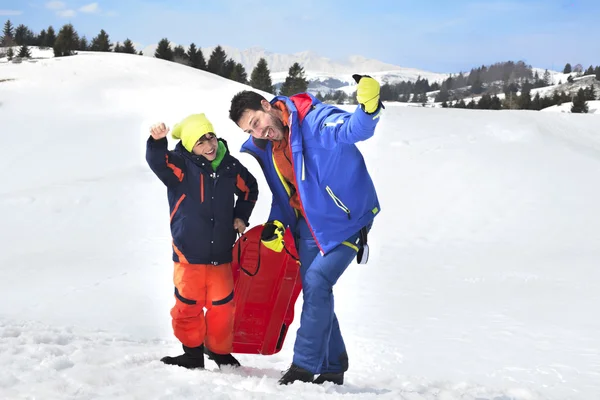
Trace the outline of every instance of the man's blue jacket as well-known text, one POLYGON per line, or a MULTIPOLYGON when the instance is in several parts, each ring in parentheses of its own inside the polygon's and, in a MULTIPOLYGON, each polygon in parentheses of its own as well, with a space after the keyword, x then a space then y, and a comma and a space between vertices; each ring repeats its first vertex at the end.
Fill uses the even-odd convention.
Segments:
MULTIPOLYGON (((290 97, 277 96, 270 102, 284 101, 289 112, 289 144, 291 148, 292 163, 297 185, 297 189, 305 217, 315 240, 322 253, 326 254, 362 228, 371 223, 380 210, 377 194, 361 153, 355 144, 373 136, 382 106, 373 114, 368 114, 359 107, 351 114, 332 105, 324 104, 307 92, 290 97)), ((272 142, 251 137, 243 144, 241 151, 250 153, 259 161, 273 196, 270 220, 278 219, 294 231, 297 218, 296 212, 289 204, 289 188, 273 162, 272 142)))

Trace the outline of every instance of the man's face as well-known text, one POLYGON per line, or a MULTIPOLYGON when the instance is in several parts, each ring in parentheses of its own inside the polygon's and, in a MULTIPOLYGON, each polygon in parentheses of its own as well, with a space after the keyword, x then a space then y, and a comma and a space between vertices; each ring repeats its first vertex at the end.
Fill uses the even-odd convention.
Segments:
POLYGON ((242 115, 239 121, 238 126, 253 137, 259 139, 267 139, 273 141, 277 141, 282 140, 285 134, 285 128, 275 109, 271 105, 268 101, 263 100, 261 103, 263 108, 262 110, 246 110, 242 115))

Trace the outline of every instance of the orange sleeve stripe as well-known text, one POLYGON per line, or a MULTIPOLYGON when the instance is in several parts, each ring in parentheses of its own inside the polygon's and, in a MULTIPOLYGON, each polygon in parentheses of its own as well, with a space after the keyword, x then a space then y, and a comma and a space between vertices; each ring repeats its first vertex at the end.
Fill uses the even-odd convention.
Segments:
POLYGON ((171 213, 170 218, 171 222, 180 205, 183 200, 184 200, 186 196, 184 193, 177 202, 172 212, 171 213))
POLYGON ((179 261, 180 263, 189 264, 189 263, 183 254, 177 247, 173 241, 173 248, 179 259, 179 261))
POLYGON ((237 186, 241 191, 245 193, 244 201, 245 200, 247 201, 249 198, 250 190, 246 184, 246 183, 239 173, 237 176, 237 186))
POLYGON ((184 174, 182 170, 175 165, 169 162, 168 155, 168 154, 164 157, 166 157, 166 161, 167 167, 169 167, 173 172, 180 182, 184 179, 183 178, 184 174))

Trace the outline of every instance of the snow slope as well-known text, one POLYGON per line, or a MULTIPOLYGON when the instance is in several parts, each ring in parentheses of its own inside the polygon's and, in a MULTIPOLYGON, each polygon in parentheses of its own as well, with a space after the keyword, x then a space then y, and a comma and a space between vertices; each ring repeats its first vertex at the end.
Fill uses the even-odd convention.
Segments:
POLYGON ((0 117, 5 151, 0 164, 0 399, 249 399, 428 399, 517 400, 594 399, 600 394, 600 323, 594 310, 600 299, 600 188, 600 120, 597 116, 527 112, 388 107, 373 139, 360 144, 378 189, 383 208, 370 237, 372 255, 368 265, 352 265, 336 287, 336 307, 351 358, 345 386, 298 384, 281 388, 275 381, 291 361, 297 318, 280 353, 272 356, 239 355, 243 370, 218 372, 210 361, 207 371, 189 371, 160 364, 159 357, 181 351, 171 332, 169 310, 172 305, 169 216, 165 190, 144 162, 144 148, 150 124, 162 120, 171 125, 192 112, 205 112, 235 154, 258 177, 261 193, 251 224, 265 222, 271 197, 256 161, 236 151, 246 137, 227 117, 230 97, 245 86, 188 67, 156 59, 123 54, 85 53, 72 57, 0 65, 0 117))

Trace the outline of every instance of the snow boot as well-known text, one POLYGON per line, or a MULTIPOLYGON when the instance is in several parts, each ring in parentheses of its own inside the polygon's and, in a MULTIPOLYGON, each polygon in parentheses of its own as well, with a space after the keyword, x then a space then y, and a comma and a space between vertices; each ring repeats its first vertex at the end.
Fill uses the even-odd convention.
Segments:
POLYGON ((321 373, 312 383, 318 384, 322 384, 326 382, 331 382, 337 385, 343 385, 344 379, 344 372, 348 370, 349 366, 349 362, 347 353, 343 352, 339 357, 339 361, 341 366, 341 372, 329 372, 321 373))
POLYGON ((199 347, 191 348, 184 345, 183 344, 184 354, 175 357, 167 356, 161 359, 162 362, 168 365, 173 365, 182 367, 190 369, 204 369, 204 346, 200 345, 199 347))
POLYGON ((318 376, 313 382, 313 383, 318 384, 322 384, 326 382, 331 382, 337 385, 343 385, 344 379, 344 372, 326 372, 328 373, 323 373, 318 376))
POLYGON ((223 366, 229 366, 235 368, 240 367, 239 361, 231 354, 221 354, 215 353, 211 351, 205 347, 204 352, 208 357, 211 360, 215 361, 219 368, 223 366))
POLYGON ((295 381, 308 382, 313 382, 314 377, 313 373, 303 368, 299 367, 292 363, 289 368, 279 380, 278 383, 281 385, 286 385, 294 383, 295 381))

